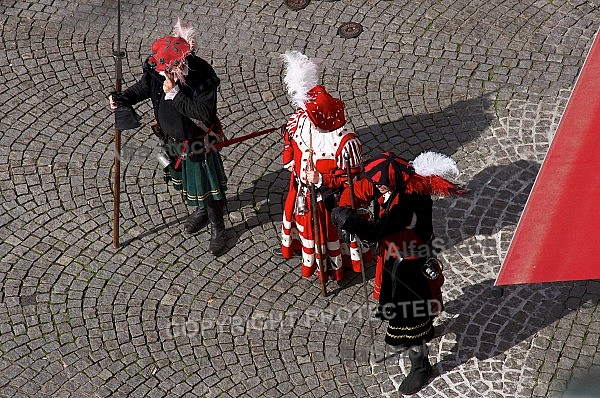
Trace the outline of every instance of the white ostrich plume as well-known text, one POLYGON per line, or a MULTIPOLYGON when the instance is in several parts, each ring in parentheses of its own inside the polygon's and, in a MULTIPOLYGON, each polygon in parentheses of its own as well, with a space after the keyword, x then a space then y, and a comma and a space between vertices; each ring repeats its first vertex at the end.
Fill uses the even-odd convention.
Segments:
POLYGON ((414 168, 416 173, 426 177, 433 175, 446 178, 449 177, 455 177, 459 175, 459 170, 454 160, 447 156, 439 153, 429 151, 420 154, 411 162, 414 168))
POLYGON ((284 80, 290 99, 297 107, 304 109, 304 104, 309 98, 307 92, 318 84, 318 74, 319 64, 317 60, 311 60, 305 55, 297 51, 292 50, 280 55, 286 65, 286 72, 284 80))
POLYGON ((177 22, 174 26, 173 31, 173 35, 177 37, 181 37, 189 44, 190 48, 195 48, 195 38, 196 30, 192 27, 183 22, 179 17, 177 22))

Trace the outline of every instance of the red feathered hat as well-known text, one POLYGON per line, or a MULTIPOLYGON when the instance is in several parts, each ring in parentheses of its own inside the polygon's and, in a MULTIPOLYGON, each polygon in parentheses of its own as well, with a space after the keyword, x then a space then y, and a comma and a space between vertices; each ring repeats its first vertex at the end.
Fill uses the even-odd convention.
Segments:
POLYGON ((427 195, 441 195, 445 196, 461 194, 467 192, 459 186, 447 180, 442 176, 449 175, 458 175, 458 170, 453 160, 439 153, 427 152, 420 155, 411 163, 390 152, 385 152, 365 165, 365 177, 376 185, 384 185, 391 189, 397 189, 407 193, 415 193, 427 195))
POLYGON ((340 100, 330 95, 323 86, 318 85, 309 90, 307 94, 309 98, 305 103, 307 114, 310 120, 319 128, 328 131, 333 131, 342 127, 346 124, 346 121, 344 113, 344 103, 340 100))
POLYGON ((189 43, 181 37, 168 36, 156 40, 152 45, 153 55, 148 59, 149 63, 156 67, 156 71, 161 72, 165 71, 167 68, 171 69, 180 65, 191 52, 191 47, 189 43))
POLYGON ((365 165, 365 177, 376 185, 382 185, 391 188, 397 187, 399 185, 404 185, 405 181, 415 172, 414 168, 405 160, 390 152, 384 152, 376 158, 372 160, 365 165))

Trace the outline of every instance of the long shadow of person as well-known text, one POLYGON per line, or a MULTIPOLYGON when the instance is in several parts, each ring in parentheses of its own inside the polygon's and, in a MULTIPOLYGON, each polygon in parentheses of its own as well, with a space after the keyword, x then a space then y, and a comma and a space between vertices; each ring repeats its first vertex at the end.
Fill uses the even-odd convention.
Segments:
MULTIPOLYGON (((229 231, 228 236, 228 247, 233 247, 239 240, 243 234, 256 227, 266 224, 273 223, 274 226, 282 220, 284 196, 289 184, 289 172, 282 169, 280 170, 267 172, 258 179, 252 182, 251 186, 235 193, 228 195, 228 206, 229 217, 232 227, 229 231)), ((272 246, 276 246, 275 241, 272 246)))
POLYGON ((495 357, 501 364, 506 358, 506 351, 533 336, 539 331, 574 311, 583 305, 596 305, 599 299, 592 291, 584 294, 587 281, 508 286, 503 297, 492 297, 489 292, 494 280, 488 279, 481 282, 464 286, 461 295, 446 303, 446 313, 455 315, 445 326, 440 340, 441 358, 437 365, 438 372, 446 373, 473 358, 484 360, 495 357), (446 350, 451 344, 451 350, 446 350))
POLYGON ((397 120, 380 124, 371 125, 356 130, 363 145, 363 158, 368 159, 384 151, 391 151, 410 160, 420 153, 426 151, 436 151, 450 156, 469 142, 474 140, 489 128, 495 117, 491 95, 483 95, 471 99, 455 102, 438 112, 403 116, 397 120))
MULTIPOLYGON (((487 396, 486 388, 501 389, 504 396, 518 396, 518 390, 528 383, 522 376, 538 374, 542 362, 534 360, 540 355, 530 351, 558 349, 557 358, 565 341, 551 341, 555 338, 568 337, 559 331, 548 330, 536 339, 539 332, 582 308, 595 308, 600 300, 598 296, 598 286, 591 286, 591 281, 577 281, 554 283, 507 286, 502 297, 489 295, 494 279, 487 279, 480 282, 466 285, 460 288, 461 294, 445 303, 445 323, 430 343, 431 355, 438 358, 432 362, 436 376, 447 374, 447 378, 439 383, 448 382, 457 392, 464 388, 465 397, 472 386, 473 380, 484 380, 494 387, 479 385, 477 389, 479 396, 487 396), (452 371, 465 363, 469 363, 467 380, 462 378, 465 373, 453 376, 452 371), (528 362, 527 355, 533 359, 528 362), (516 346, 522 347, 511 351, 516 346)), ((391 373, 397 373, 398 366, 407 366, 408 359, 402 350, 385 355, 393 360, 385 365, 391 373)), ((428 383, 438 380, 437 376, 428 383)))
POLYGON ((540 167, 539 163, 526 160, 519 160, 511 164, 490 166, 484 169, 472 178, 467 184, 468 194, 452 198, 445 198, 436 202, 434 212, 435 231, 446 243, 446 247, 453 247, 474 236, 492 236, 502 231, 505 227, 516 225, 524 208, 530 192, 540 167))

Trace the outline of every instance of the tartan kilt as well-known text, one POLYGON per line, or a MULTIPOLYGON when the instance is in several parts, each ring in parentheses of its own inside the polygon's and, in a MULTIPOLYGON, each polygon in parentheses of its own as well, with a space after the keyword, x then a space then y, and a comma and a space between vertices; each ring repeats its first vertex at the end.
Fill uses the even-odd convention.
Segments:
MULTIPOLYGON (((171 181, 174 189, 181 192, 182 201, 189 206, 195 206, 206 207, 213 201, 225 200, 227 178, 220 153, 217 151, 210 151, 205 155, 201 155, 199 159, 182 159, 178 169, 175 169, 173 163, 165 169, 165 181, 171 181)), ((165 148, 168 151, 173 148, 165 148)))

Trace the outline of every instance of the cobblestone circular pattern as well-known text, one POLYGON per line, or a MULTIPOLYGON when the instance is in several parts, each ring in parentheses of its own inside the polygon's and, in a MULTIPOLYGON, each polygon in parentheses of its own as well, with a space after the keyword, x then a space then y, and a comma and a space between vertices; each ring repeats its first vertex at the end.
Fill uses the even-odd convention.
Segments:
MULTIPOLYGON (((223 150, 229 180, 227 229, 229 250, 219 259, 207 253, 207 230, 191 238, 182 234, 181 223, 189 211, 163 182, 155 160, 157 148, 147 126, 152 117, 148 103, 138 108, 145 126, 123 134, 121 248, 112 249, 112 117, 106 97, 114 85, 113 43, 116 37, 116 3, 94 0, 4 1, 0 7, 0 50, 0 155, 0 397, 394 397, 408 365, 403 355, 394 355, 379 363, 369 362, 370 336, 360 274, 329 285, 330 296, 321 298, 317 280, 301 280, 297 263, 274 258, 269 250, 277 244, 287 177, 280 164, 281 139, 276 132, 223 150)), ((528 195, 596 31, 600 17, 597 2, 585 1, 313 1, 299 12, 277 3, 256 1, 156 2, 122 1, 124 88, 134 81, 155 37, 167 34, 178 15, 198 28, 198 53, 212 63, 222 79, 218 109, 229 137, 280 125, 293 110, 283 88, 280 54, 292 48, 323 59, 322 84, 345 101, 347 117, 363 141, 366 158, 386 149, 411 158, 425 150, 441 151, 457 160, 469 196, 435 201, 436 232, 448 245, 442 257, 446 265, 446 311, 437 321, 438 334, 430 346, 434 365, 440 374, 417 395, 423 397, 561 397, 569 382, 596 376, 599 363, 598 281, 506 287, 503 297, 495 297, 491 288, 528 195), (365 28, 357 39, 345 40, 336 33, 340 21, 355 21, 365 28)), ((386 326, 374 321, 378 343, 386 326)), ((366 274, 372 284, 373 267, 366 274)))

